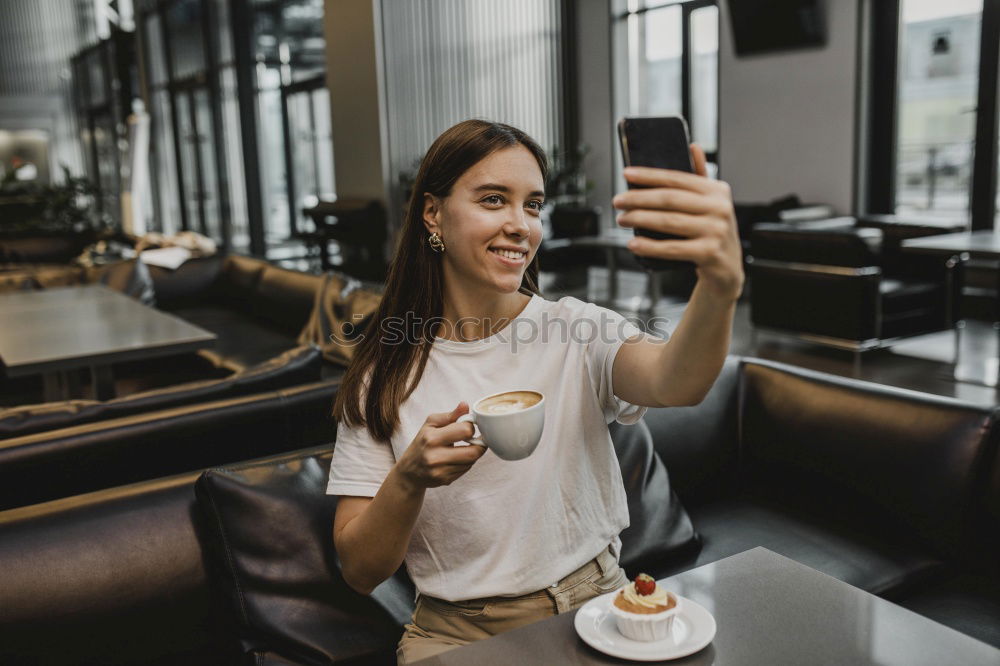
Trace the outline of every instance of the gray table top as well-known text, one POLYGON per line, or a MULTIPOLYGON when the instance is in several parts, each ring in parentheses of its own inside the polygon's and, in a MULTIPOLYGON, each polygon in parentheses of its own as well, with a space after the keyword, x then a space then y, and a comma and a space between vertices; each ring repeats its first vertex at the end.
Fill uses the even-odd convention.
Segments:
MULTIPOLYGON (((764 548, 756 548, 661 581, 668 588, 710 610, 718 623, 714 642, 696 654, 669 663, 680 664, 737 664, 744 666, 785 664, 836 665, 891 664, 922 665, 961 664, 1000 665, 1000 650, 764 548)), ((629 662, 607 656, 587 646, 576 633, 571 612, 420 661, 421 666, 472 664, 483 666, 515 664, 624 664, 629 662)))
POLYGON ((14 377, 111 363, 185 352, 212 346, 217 338, 214 334, 169 314, 144 305, 120 293, 99 285, 81 286, 0 294, 0 357, 7 375, 14 377))
POLYGON ((988 230, 984 231, 964 232, 931 236, 920 238, 904 240, 901 245, 902 249, 918 252, 945 254, 951 254, 966 252, 972 255, 987 258, 995 258, 1000 257, 1000 233, 988 230))

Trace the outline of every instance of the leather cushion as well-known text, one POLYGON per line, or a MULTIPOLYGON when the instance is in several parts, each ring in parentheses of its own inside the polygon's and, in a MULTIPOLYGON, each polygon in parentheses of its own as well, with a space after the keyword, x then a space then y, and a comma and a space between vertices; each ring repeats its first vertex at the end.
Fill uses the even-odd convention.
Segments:
POLYGON ((92 267, 86 270, 86 282, 91 283, 98 283, 124 294, 146 305, 155 305, 155 289, 148 266, 138 259, 131 259, 102 266, 92 267))
POLYGON ((212 291, 214 299, 230 308, 237 309, 249 314, 254 312, 254 300, 258 284, 264 269, 270 265, 261 260, 237 255, 229 255, 225 259, 218 278, 213 285, 212 291))
POLYGON ((754 488, 810 505, 820 513, 833 515, 854 511, 860 520, 907 528, 941 552, 961 558, 983 551, 971 516, 981 467, 997 444, 996 409, 761 361, 744 361, 742 391, 742 445, 743 473, 754 488))
MULTIPOLYGON (((925 282, 914 282, 885 278, 880 282, 880 290, 883 315, 893 315, 916 311, 924 311, 935 306, 939 309, 943 307, 944 292, 943 286, 925 282)), ((942 322, 944 322, 943 309, 942 311, 942 322)))
POLYGON ((1000 649, 1000 580, 980 576, 964 575, 952 575, 922 586, 906 596, 892 599, 895 603, 1000 649))
POLYGON ((209 349, 203 349, 198 351, 153 358, 127 361, 112 364, 113 376, 116 396, 123 397, 188 383, 225 378, 243 370, 243 367, 226 361, 209 349))
POLYGON ((300 344, 312 343, 320 346, 327 361, 345 366, 353 359, 355 349, 367 327, 374 317, 382 298, 380 289, 365 285, 347 276, 333 272, 324 275, 322 287, 316 293, 310 318, 298 338, 300 344))
POLYGON ((276 328, 268 322, 257 318, 242 311, 209 303, 174 309, 174 314, 191 323, 215 333, 217 337, 213 352, 240 367, 249 367, 266 361, 288 350, 297 346, 296 337, 276 328))
POLYGON ((729 356, 713 386, 701 403, 696 406, 648 409, 643 419, 650 431, 657 453, 669 471, 672 486, 683 500, 730 491, 738 452, 738 385, 740 366, 740 357, 729 356))
POLYGON ((153 283, 156 301, 159 307, 170 309, 181 305, 203 301, 221 273, 225 259, 221 256, 190 259, 174 270, 156 266, 147 266, 153 283))
POLYGON ((923 335, 937 331, 950 330, 952 327, 943 308, 929 308, 918 310, 883 316, 882 323, 881 337, 887 340, 918 335, 923 335))
POLYGON ((288 270, 273 266, 267 266, 262 271, 256 290, 253 306, 256 315, 267 320, 289 335, 298 336, 309 319, 313 306, 315 295, 322 283, 322 277, 297 271, 288 270))
POLYGON ((0 524, 0 664, 110 665, 115 664, 183 664, 193 666, 233 663, 219 647, 202 551, 192 516, 196 516, 193 484, 198 475, 194 473, 3 512, 0 524))
MULTIPOLYGON (((702 540, 702 548, 695 559, 684 563, 683 570, 701 566, 755 547, 762 546, 850 584, 875 594, 912 587, 931 577, 942 566, 939 560, 890 528, 883 531, 862 531, 853 526, 849 518, 839 521, 820 516, 810 511, 800 511, 794 498, 782 503, 754 497, 731 497, 691 508, 690 513, 702 540)), ((657 574, 668 575, 675 573, 675 569, 657 574)))
POLYGON ((73 400, 0 410, 0 439, 63 428, 104 419, 108 419, 195 403, 247 395, 320 380, 321 359, 319 349, 311 346, 302 346, 289 351, 264 363, 225 378, 181 384, 102 402, 83 400, 73 400))
POLYGON ((84 281, 84 270, 75 266, 57 266, 35 266, 0 272, 0 293, 77 285, 84 281))
POLYGON ((630 526, 621 533, 621 564, 630 577, 687 556, 698 547, 697 536, 690 519, 676 494, 672 491, 667 471, 653 447, 650 431, 642 420, 632 426, 625 426, 615 422, 609 427, 621 470, 627 496, 630 519, 630 526))
POLYGON ((754 258, 801 263, 852 267, 879 266, 882 236, 881 230, 846 226, 837 228, 815 229, 791 225, 766 223, 755 226, 751 235, 751 253, 754 258))
POLYGON ((390 608, 405 605, 403 616, 412 608, 413 588, 403 579, 390 579, 368 597, 355 593, 341 577, 332 538, 332 524, 337 498, 325 494, 331 451, 311 456, 295 455, 269 463, 206 471, 196 485, 199 506, 211 528, 207 541, 224 600, 236 619, 242 651, 256 661, 269 653, 272 661, 290 660, 316 664, 393 653, 402 629, 390 608))
POLYGON ((860 341, 878 337, 877 319, 879 275, 835 275, 780 266, 765 266, 758 262, 750 265, 751 291, 751 317, 754 325, 776 329, 860 341))

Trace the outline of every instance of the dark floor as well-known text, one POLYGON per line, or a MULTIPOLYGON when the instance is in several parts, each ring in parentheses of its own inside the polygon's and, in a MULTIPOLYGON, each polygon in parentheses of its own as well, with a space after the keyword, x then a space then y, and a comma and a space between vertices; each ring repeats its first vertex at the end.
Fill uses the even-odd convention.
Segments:
MULTIPOLYGON (((855 368, 854 353, 808 343, 786 336, 754 330, 751 324, 748 302, 738 304, 731 350, 736 354, 773 360, 839 375, 961 399, 980 404, 998 404, 997 389, 984 385, 985 378, 997 376, 998 332, 992 324, 974 320, 963 321, 957 367, 955 363, 956 332, 949 331, 910 339, 889 349, 866 352, 860 357, 860 369, 855 368)), ((613 309, 647 323, 655 315, 661 328, 672 331, 683 315, 685 303, 669 297, 662 298, 653 312, 635 310, 649 304, 641 295, 647 291, 643 274, 622 271, 619 280, 619 296, 613 309)), ((542 289, 548 299, 570 295, 606 305, 606 277, 600 269, 592 269, 585 285, 566 286, 555 276, 543 276, 542 289)))

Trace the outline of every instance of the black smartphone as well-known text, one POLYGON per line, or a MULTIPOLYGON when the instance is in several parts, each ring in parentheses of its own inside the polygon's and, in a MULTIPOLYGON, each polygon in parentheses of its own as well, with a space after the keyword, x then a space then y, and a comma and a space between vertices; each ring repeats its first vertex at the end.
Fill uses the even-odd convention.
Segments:
MULTIPOLYGON (((694 172, 690 154, 690 142, 687 124, 683 117, 625 117, 618 122, 619 141, 625 166, 641 166, 694 172)), ((637 257, 639 263, 649 270, 659 270, 693 265, 689 262, 637 257)), ((677 239, 682 237, 676 235, 634 228, 635 235, 659 239, 677 239)), ((628 183, 629 190, 643 187, 628 183)))

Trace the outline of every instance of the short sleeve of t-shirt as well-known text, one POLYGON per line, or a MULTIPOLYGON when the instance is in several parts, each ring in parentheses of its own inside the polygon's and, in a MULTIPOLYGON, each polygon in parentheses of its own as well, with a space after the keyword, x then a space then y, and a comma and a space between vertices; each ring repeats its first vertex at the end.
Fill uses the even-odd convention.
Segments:
POLYGON ((611 310, 571 299, 581 306, 580 316, 591 321, 593 325, 576 329, 581 331, 590 328, 580 339, 586 344, 588 370, 593 386, 597 389, 599 401, 607 424, 615 421, 627 425, 636 423, 646 412, 646 408, 625 401, 615 396, 613 382, 613 367, 615 358, 624 343, 631 338, 644 335, 642 331, 620 314, 611 310))
POLYGON ((340 423, 337 434, 326 494, 350 496, 374 497, 395 463, 395 457, 390 443, 374 441, 365 427, 350 427, 340 423))

